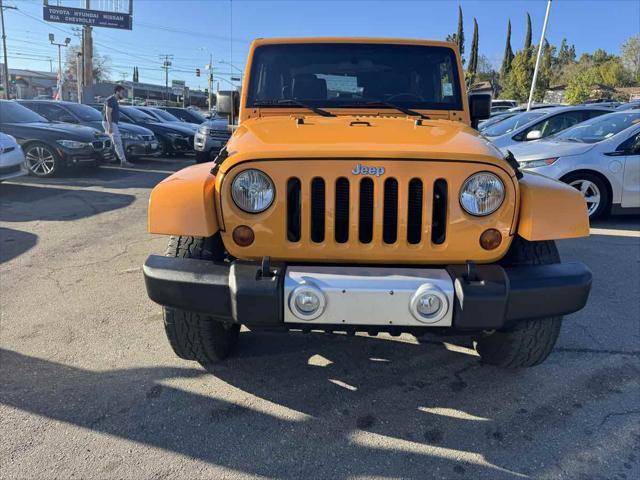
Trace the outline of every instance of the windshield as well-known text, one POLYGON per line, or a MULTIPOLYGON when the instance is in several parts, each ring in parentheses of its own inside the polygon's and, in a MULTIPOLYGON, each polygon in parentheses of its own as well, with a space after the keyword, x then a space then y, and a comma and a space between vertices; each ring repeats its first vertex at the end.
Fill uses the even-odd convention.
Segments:
POLYGON ((513 117, 517 113, 506 113, 508 114, 497 115, 490 118, 490 119, 479 125, 479 131, 483 131, 492 126, 509 118, 513 117))
POLYGON ((0 101, 0 123, 23 123, 42 122, 49 123, 49 121, 33 111, 17 103, 10 101, 0 101))
POLYGON ((207 121, 207 118, 198 111, 191 109, 189 111, 188 109, 188 114, 196 118, 195 119, 195 120, 201 123, 207 121))
POLYGON ((180 122, 181 120, 170 113, 161 109, 152 109, 151 111, 163 120, 166 121, 176 122, 180 122))
POLYGON ((611 137, 631 126, 640 123, 640 111, 636 112, 607 114, 585 122, 581 123, 558 134, 553 138, 568 141, 575 141, 585 143, 596 143, 602 141, 611 137))
POLYGON ((93 108, 86 105, 78 104, 73 104, 69 103, 64 106, 73 113, 79 118, 83 121, 102 121, 102 115, 98 111, 93 108))
POLYGON ((247 107, 291 107, 291 100, 298 100, 310 106, 324 108, 381 108, 376 102, 385 102, 412 109, 462 110, 462 105, 456 57, 452 49, 444 47, 412 45, 336 43, 320 44, 309 43, 267 45, 256 48, 253 58, 247 102, 247 107))
POLYGON ((122 111, 127 115, 137 122, 158 122, 155 118, 137 109, 130 107, 121 107, 122 111))
POLYGON ((518 114, 487 128, 482 131, 483 135, 490 137, 495 137, 509 133, 522 126, 544 115, 544 113, 535 111, 531 111, 518 114))

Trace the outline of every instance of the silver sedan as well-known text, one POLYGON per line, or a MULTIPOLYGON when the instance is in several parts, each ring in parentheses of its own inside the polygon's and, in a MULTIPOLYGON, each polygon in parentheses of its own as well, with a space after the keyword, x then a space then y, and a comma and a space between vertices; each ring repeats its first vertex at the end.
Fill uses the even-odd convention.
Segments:
POLYGON ((580 190, 585 197, 590 219, 606 213, 640 213, 640 111, 631 110, 612 113, 587 121, 566 130, 548 139, 515 146, 509 148, 519 163, 521 168, 563 181, 580 190))
POLYGON ((533 110, 516 115, 483 130, 482 134, 496 146, 504 152, 513 145, 524 144, 551 136, 586 120, 611 112, 611 109, 593 106, 579 106, 556 107, 533 110))
POLYGON ((6 180, 12 178, 25 175, 28 173, 25 162, 25 157, 22 149, 14 137, 0 132, 0 181, 6 180))

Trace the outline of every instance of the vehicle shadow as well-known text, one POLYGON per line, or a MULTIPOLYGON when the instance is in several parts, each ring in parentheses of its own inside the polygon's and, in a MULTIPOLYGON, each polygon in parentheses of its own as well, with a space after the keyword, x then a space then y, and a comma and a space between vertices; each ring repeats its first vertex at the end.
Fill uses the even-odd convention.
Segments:
POLYGON ((77 190, 13 183, 0 185, 0 221, 13 222, 23 222, 39 220, 56 221, 75 220, 126 207, 134 202, 136 196, 125 194, 84 190, 77 190))
MULTIPOLYGON (((0 349, 1 380, 0 403, 52 419, 159 448, 248 474, 280 478, 345 478, 380 476, 423 479, 437 471, 439 478, 516 478, 534 473, 540 464, 530 452, 552 443, 559 458, 573 450, 587 448, 562 436, 567 419, 577 409, 570 386, 544 369, 513 373, 480 366, 475 358, 417 344, 360 337, 245 332, 241 335, 242 349, 239 356, 215 367, 211 376, 201 369, 157 367, 102 371, 85 370, 0 349), (203 394, 182 388, 189 379, 197 378, 203 394), (530 411, 520 407, 524 400, 535 407, 530 411)), ((607 395, 608 389, 631 382, 638 371, 624 366, 594 381, 593 396, 607 395)))
POLYGON ((0 227, 0 263, 4 263, 21 255, 35 246, 38 240, 38 236, 28 232, 2 227, 0 227))
POLYGON ((614 229, 634 231, 640 230, 640 215, 619 215, 617 216, 609 216, 597 219, 591 222, 591 228, 614 229))

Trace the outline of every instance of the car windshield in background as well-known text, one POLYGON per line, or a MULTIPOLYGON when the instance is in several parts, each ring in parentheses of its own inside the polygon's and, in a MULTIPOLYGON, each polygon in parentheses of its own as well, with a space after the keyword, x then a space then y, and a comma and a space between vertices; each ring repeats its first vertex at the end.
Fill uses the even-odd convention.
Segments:
POLYGON ((205 117, 199 112, 195 110, 188 110, 189 114, 193 116, 198 121, 201 123, 207 121, 207 118, 205 117))
POLYGON ((635 112, 607 114, 582 123, 557 134, 554 138, 559 140, 586 143, 596 143, 607 139, 613 136, 631 126, 640 124, 640 111, 635 112))
POLYGON ((158 122, 155 118, 137 109, 130 107, 121 107, 122 111, 131 118, 135 121, 140 122, 158 122))
POLYGON ((519 114, 507 119, 487 128, 482 131, 483 135, 490 137, 495 137, 509 133, 522 126, 546 114, 542 112, 534 111, 530 111, 519 114))
POLYGON ((165 121, 178 122, 182 121, 181 120, 170 113, 164 110, 160 109, 153 109, 152 112, 165 121))
POLYGON ((102 114, 93 108, 86 105, 78 104, 66 104, 66 108, 67 108, 74 114, 83 121, 91 122, 92 121, 102 121, 102 114))
POLYGON ((306 43, 267 45, 256 48, 253 60, 247 102, 248 107, 291 107, 297 100, 312 107, 329 108, 381 108, 381 102, 412 109, 461 110, 462 104, 456 56, 451 48, 444 47, 412 45, 341 43, 306 43))
POLYGON ((488 120, 483 123, 479 126, 479 131, 483 131, 496 124, 506 120, 518 114, 514 113, 507 113, 505 114, 497 115, 492 117, 488 120))
POLYGON ((22 123, 43 122, 48 123, 49 121, 33 111, 19 104, 12 101, 0 101, 0 122, 5 123, 22 123))

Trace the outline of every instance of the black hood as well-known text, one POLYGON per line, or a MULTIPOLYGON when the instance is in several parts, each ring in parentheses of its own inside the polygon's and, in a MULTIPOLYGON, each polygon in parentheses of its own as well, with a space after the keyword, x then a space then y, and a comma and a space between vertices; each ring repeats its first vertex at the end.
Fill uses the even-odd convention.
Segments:
POLYGON ((41 122, 33 122, 31 123, 0 123, 2 131, 22 140, 26 140, 35 139, 56 141, 57 140, 72 140, 84 142, 90 142, 105 137, 104 133, 91 127, 80 125, 65 123, 41 122))
MULTIPOLYGON (((148 129, 142 126, 120 122, 118 124, 118 129, 123 132, 138 135, 149 135, 154 133, 148 129)), ((85 125, 90 126, 101 131, 104 131, 102 124, 102 121, 92 121, 84 123, 85 125)))

